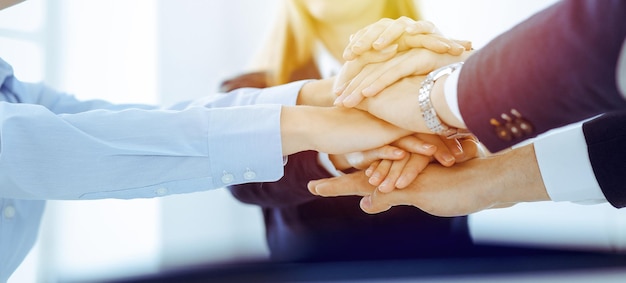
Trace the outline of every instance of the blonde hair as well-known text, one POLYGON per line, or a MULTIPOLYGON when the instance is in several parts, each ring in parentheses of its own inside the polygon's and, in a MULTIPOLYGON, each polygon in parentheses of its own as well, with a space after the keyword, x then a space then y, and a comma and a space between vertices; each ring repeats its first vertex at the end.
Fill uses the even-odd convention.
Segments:
MULTIPOLYGON (((275 85, 288 83, 291 75, 293 72, 311 60, 313 52, 313 45, 315 40, 316 34, 312 17, 305 7, 299 1, 285 0, 278 14, 269 38, 264 47, 258 55, 256 61, 253 65, 253 69, 269 71, 268 85, 275 85)), ((380 18, 390 18, 395 19, 399 17, 404 16, 414 19, 419 19, 419 14, 415 0, 380 0, 386 2, 380 18)))

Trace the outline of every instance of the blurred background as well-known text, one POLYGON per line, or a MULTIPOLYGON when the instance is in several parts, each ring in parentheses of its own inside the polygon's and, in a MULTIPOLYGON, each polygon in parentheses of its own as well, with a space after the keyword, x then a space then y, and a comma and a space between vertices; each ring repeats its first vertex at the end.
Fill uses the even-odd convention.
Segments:
MULTIPOLYGON (((25 81, 43 82, 55 88, 69 92, 83 99, 101 98, 111 101, 170 105, 177 101, 196 98, 216 91, 221 80, 244 71, 266 36, 278 4, 279 0, 179 0, 175 1, 157 0, 28 0, 0 13, 0 57, 13 65, 17 77, 25 81)), ((9 282, 89 281, 157 272, 161 270, 210 262, 222 262, 267 256, 262 219, 259 208, 238 203, 225 189, 199 193, 138 200, 54 201, 47 205, 38 243, 9 282)), ((619 211, 606 204, 590 206, 566 203, 537 203, 478 213, 470 218, 471 233, 476 242, 512 244, 530 246, 623 252, 626 247, 626 211, 619 211)), ((419 3, 425 18, 435 23, 445 35, 455 38, 471 40, 475 48, 480 48, 492 38, 537 11, 550 5, 555 0, 498 1, 494 0, 421 0, 419 3)))

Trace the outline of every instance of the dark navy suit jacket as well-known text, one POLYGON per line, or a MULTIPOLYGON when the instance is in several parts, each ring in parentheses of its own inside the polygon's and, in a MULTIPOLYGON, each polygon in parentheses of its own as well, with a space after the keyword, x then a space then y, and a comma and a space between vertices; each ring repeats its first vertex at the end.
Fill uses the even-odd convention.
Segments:
POLYGON ((626 144, 626 111, 619 111, 605 114, 598 118, 583 124, 583 130, 588 147, 589 156, 594 173, 603 193, 609 202, 614 206, 620 208, 626 206, 626 150, 624 147, 626 144))

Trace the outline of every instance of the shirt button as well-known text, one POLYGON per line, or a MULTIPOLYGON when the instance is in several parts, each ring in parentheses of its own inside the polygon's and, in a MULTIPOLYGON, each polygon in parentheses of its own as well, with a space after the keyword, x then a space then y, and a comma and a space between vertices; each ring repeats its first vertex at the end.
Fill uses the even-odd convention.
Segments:
POLYGON ((159 188, 155 191, 156 195, 161 196, 166 195, 168 192, 168 190, 169 189, 161 187, 163 188, 159 188))
POLYGON ((255 178, 256 177, 256 173, 250 170, 247 170, 243 175, 244 179, 247 180, 251 180, 255 178))
POLYGON ((14 217, 16 212, 15 207, 13 206, 6 206, 3 211, 3 214, 5 218, 9 219, 14 217))
POLYGON ((232 182, 233 182, 234 178, 233 174, 227 173, 222 176, 221 180, 224 184, 228 184, 232 182))

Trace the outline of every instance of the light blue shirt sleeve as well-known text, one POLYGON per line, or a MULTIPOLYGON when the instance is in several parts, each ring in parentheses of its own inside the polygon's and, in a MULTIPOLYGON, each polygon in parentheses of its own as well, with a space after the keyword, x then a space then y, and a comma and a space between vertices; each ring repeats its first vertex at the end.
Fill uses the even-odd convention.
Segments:
POLYGON ((213 189, 232 184, 273 181, 283 176, 283 163, 280 130, 281 105, 294 105, 304 81, 267 89, 243 89, 227 94, 214 94, 195 101, 184 102, 162 110, 154 106, 133 104, 115 105, 102 100, 80 101, 70 95, 55 91, 42 85, 21 82, 14 77, 11 67, 0 59, 0 282, 5 282, 21 262, 34 244, 46 199, 145 198, 213 189))
POLYGON ((12 76, 4 74, 1 94, 7 102, 0 102, 0 173, 0 197, 27 199, 84 199, 107 198, 141 198, 199 191, 247 182, 261 182, 278 180, 283 174, 282 149, 280 135, 280 104, 293 105, 304 81, 270 89, 246 89, 227 94, 216 94, 182 105, 177 105, 177 110, 134 105, 126 106, 113 105, 105 102, 78 102, 71 96, 53 91, 42 86, 21 83, 12 76))

